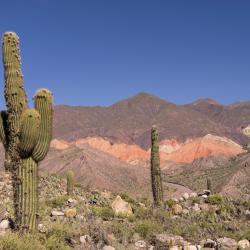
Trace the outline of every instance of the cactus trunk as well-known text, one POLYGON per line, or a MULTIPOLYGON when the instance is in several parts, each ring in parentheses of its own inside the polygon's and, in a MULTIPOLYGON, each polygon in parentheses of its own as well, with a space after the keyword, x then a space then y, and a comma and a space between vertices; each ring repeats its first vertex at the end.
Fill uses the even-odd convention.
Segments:
POLYGON ((34 97, 35 109, 28 109, 26 95, 23 84, 23 78, 21 68, 21 63, 19 47, 19 37, 13 32, 6 32, 3 36, 3 58, 5 86, 4 91, 7 109, 7 111, 2 111, 0 118, 0 137, 5 149, 5 169, 11 172, 13 181, 14 195, 14 203, 16 226, 22 231, 33 231, 36 227, 36 221, 38 206, 38 194, 37 190, 38 182, 38 162, 44 159, 48 150, 52 135, 52 95, 49 90, 44 89, 38 90, 34 97))
POLYGON ((74 172, 72 171, 68 171, 67 174, 67 193, 68 195, 72 195, 73 194, 74 184, 74 172))
POLYGON ((161 175, 160 164, 159 146, 158 141, 158 132, 156 127, 154 126, 153 125, 151 132, 151 180, 153 197, 155 206, 159 206, 162 204, 163 200, 163 191, 161 175))

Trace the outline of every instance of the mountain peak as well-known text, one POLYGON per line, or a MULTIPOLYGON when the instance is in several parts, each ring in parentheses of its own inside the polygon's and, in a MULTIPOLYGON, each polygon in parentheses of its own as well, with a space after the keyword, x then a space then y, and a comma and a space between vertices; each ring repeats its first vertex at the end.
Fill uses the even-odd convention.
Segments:
POLYGON ((209 98, 200 98, 202 99, 198 99, 195 101, 191 103, 194 105, 206 104, 211 105, 221 105, 220 103, 213 99, 209 98))

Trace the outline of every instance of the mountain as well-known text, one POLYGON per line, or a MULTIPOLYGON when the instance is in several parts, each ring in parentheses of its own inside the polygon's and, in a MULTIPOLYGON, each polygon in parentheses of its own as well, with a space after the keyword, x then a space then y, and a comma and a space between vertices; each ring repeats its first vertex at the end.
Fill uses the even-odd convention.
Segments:
POLYGON ((149 94, 145 93, 140 94, 114 104, 108 107, 77 107, 61 105, 54 107, 54 138, 61 139, 68 141, 74 141, 80 138, 89 137, 100 137, 107 138, 111 141, 129 144, 136 144, 145 149, 148 149, 150 145, 150 130, 153 123, 158 126, 161 139, 176 139, 184 142, 187 138, 191 138, 204 136, 209 133, 220 136, 225 136, 241 143, 249 142, 249 139, 242 133, 241 128, 250 124, 250 102, 239 105, 224 106, 210 100, 200 101, 191 104, 183 105, 176 105, 149 94))

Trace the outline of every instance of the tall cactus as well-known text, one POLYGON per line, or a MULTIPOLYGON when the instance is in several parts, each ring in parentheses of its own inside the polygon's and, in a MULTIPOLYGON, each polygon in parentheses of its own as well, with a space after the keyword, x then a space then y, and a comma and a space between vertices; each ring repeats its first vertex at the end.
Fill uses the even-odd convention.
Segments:
POLYGON ((73 194, 74 186, 74 172, 70 170, 67 172, 67 193, 68 195, 72 195, 73 194))
POLYGON ((15 216, 17 227, 22 231, 33 231, 36 227, 36 222, 38 202, 38 194, 37 190, 38 184, 38 162, 44 159, 48 151, 50 142, 52 137, 52 118, 53 114, 52 105, 52 95, 50 91, 46 89, 42 89, 38 90, 33 98, 35 109, 29 109, 23 83, 23 77, 21 69, 21 63, 19 47, 19 37, 13 32, 7 32, 3 34, 2 43, 2 53, 4 69, 4 79, 5 83, 4 92, 7 107, 7 111, 2 111, 0 117, 0 137, 5 149, 5 169, 11 172, 13 177, 14 199, 15 216))
POLYGON ((159 206, 162 204, 163 200, 163 191, 161 175, 160 164, 159 146, 158 141, 158 132, 156 126, 152 126, 151 133, 151 180, 153 197, 155 206, 159 206))

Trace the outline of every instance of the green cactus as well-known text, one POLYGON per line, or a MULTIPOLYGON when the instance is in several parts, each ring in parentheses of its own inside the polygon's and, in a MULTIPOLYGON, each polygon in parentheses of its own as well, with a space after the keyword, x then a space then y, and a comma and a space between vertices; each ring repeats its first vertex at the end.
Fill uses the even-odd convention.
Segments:
POLYGON ((212 192, 212 183, 211 178, 207 178, 207 190, 210 190, 211 194, 212 192))
POLYGON ((68 195, 72 195, 73 194, 74 184, 74 172, 70 170, 70 171, 67 172, 67 193, 68 195))
POLYGON ((162 205, 163 199, 163 191, 161 175, 160 162, 159 148, 158 139, 158 132, 156 126, 153 126, 151 130, 151 180, 153 197, 155 206, 159 206, 162 205))
POLYGON ((13 32, 6 32, 3 36, 2 46, 3 50, 4 79, 5 83, 4 93, 7 107, 7 111, 2 111, 0 117, 0 137, 5 149, 5 170, 12 172, 14 193, 14 204, 17 227, 22 231, 34 231, 36 227, 36 222, 38 203, 38 162, 44 159, 48 151, 52 135, 52 118, 53 114, 52 105, 52 95, 50 91, 46 89, 41 89, 36 92, 34 98, 35 109, 28 108, 26 95, 23 84, 23 78, 21 68, 21 63, 19 47, 19 37, 13 32))

